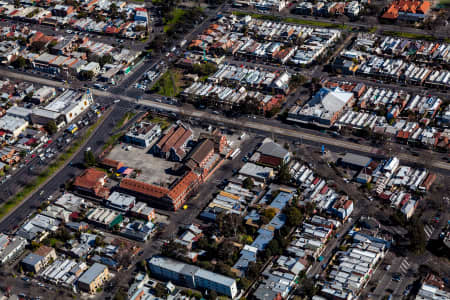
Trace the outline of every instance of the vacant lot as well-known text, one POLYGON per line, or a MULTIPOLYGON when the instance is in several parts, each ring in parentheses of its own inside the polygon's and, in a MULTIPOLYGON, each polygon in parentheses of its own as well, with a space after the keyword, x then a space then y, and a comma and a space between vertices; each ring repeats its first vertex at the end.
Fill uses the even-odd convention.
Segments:
POLYGON ((182 82, 181 80, 182 76, 181 72, 176 70, 170 69, 165 73, 161 77, 152 88, 152 92, 168 97, 174 97, 181 92, 181 88, 182 82))

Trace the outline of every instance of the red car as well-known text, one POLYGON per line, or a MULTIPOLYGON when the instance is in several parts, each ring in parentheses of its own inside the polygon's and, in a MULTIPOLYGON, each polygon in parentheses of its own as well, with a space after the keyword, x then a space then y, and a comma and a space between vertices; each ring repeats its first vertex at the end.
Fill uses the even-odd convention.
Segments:
POLYGON ((36 154, 32 154, 31 158, 35 158, 36 156, 36 154))

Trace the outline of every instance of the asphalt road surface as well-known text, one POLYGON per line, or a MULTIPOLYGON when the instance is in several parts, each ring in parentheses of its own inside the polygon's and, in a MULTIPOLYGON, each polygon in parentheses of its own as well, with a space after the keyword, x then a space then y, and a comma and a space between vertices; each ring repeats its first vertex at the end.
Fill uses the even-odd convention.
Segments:
MULTIPOLYGON (((171 112, 175 114, 215 123, 218 125, 225 125, 243 130, 248 130, 256 133, 274 135, 278 135, 295 139, 317 145, 324 145, 328 150, 346 151, 368 155, 379 158, 384 158, 388 156, 378 148, 342 139, 338 139, 326 136, 317 131, 309 130, 303 128, 290 126, 273 120, 262 119, 251 119, 244 117, 236 119, 214 114, 207 111, 197 110, 191 107, 185 106, 181 107, 157 102, 147 99, 138 100, 118 93, 114 93, 93 89, 93 95, 112 99, 119 99, 126 102, 121 104, 129 108, 133 107, 137 104, 144 105, 160 111, 171 112)), ((52 86, 65 86, 65 84, 51 80, 32 76, 23 73, 15 72, 8 70, 2 71, 5 76, 52 86)), ((440 160, 437 153, 432 153, 435 157, 434 161, 430 162, 430 166, 436 171, 446 174, 450 174, 450 164, 440 160)), ((423 163, 423 158, 405 153, 400 153, 396 156, 404 162, 413 163, 423 163)))

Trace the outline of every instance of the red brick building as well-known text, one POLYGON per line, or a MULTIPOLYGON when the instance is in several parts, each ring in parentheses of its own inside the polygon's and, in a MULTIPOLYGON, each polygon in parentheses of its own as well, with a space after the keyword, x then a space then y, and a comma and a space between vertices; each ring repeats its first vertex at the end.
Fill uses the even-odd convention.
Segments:
POLYGON ((162 208, 173 210, 176 210, 180 208, 191 194, 198 186, 200 182, 200 176, 189 170, 181 179, 177 181, 169 188, 167 188, 151 184, 128 178, 123 179, 120 184, 120 188, 130 193, 135 195, 144 201, 151 202, 162 208))
POLYGON ((107 175, 105 172, 92 168, 86 170, 80 175, 75 179, 73 186, 78 190, 84 193, 96 195, 94 196, 104 199, 108 197, 110 192, 109 189, 104 186, 106 182, 107 175))

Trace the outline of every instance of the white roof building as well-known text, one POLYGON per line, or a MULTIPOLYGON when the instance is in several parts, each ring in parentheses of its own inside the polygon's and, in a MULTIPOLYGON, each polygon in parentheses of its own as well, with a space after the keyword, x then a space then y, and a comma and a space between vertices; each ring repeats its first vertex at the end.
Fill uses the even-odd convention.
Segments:
POLYGON ((105 203, 110 207, 119 210, 123 211, 127 211, 131 209, 136 203, 136 197, 129 195, 117 192, 113 192, 108 198, 105 203))
POLYGON ((19 136, 27 127, 29 123, 24 119, 16 117, 9 115, 5 115, 4 117, 0 118, 0 129, 10 133, 15 137, 19 136))
POLYGON ((288 118, 291 121, 306 123, 313 123, 319 126, 329 127, 333 125, 345 107, 349 105, 353 99, 353 93, 347 92, 337 87, 333 89, 323 88, 319 90, 310 101, 303 106, 295 106, 289 111, 288 118))
POLYGON ((69 123, 79 115, 85 110, 93 103, 93 99, 91 94, 89 90, 84 93, 80 93, 76 91, 72 90, 67 90, 53 101, 43 108, 48 111, 58 113, 63 116, 67 124, 69 123))

